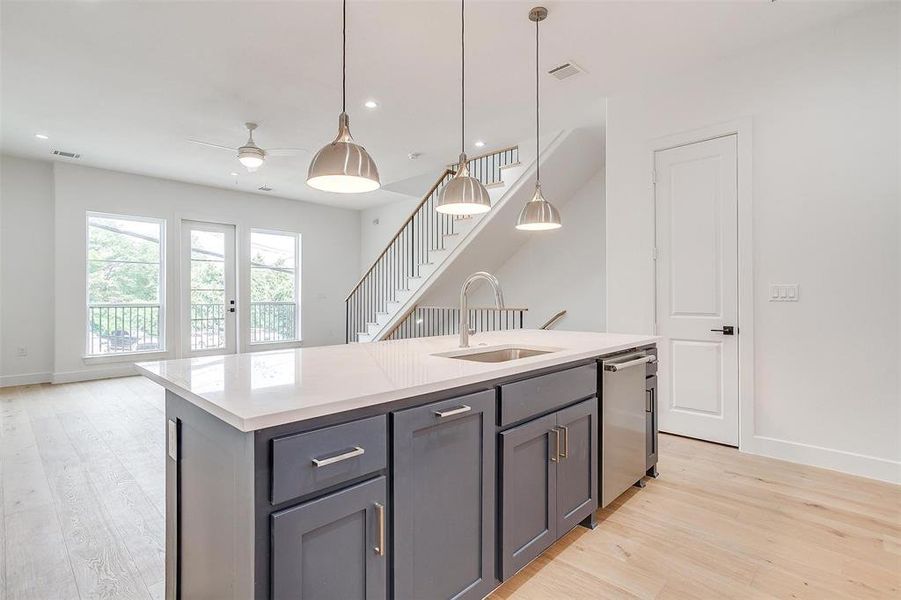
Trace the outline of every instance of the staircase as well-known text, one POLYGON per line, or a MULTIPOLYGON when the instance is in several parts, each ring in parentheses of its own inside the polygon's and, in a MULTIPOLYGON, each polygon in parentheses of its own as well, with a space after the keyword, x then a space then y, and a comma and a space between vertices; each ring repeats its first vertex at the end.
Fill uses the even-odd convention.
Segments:
MULTIPOLYGON (((435 206, 442 188, 454 174, 453 166, 442 173, 379 256, 346 298, 346 342, 364 342, 388 339, 418 307, 445 307, 454 305, 459 294, 459 284, 472 272, 482 270, 494 272, 532 236, 513 228, 522 205, 532 197, 535 168, 540 158, 546 194, 550 194, 558 208, 581 189, 603 164, 604 138, 602 128, 587 127, 560 131, 541 140, 538 157, 529 152, 530 144, 521 151, 518 147, 506 148, 469 159, 471 175, 479 178, 488 189, 492 206, 490 212, 472 217, 455 217, 435 212, 435 206)), ((420 316, 425 320, 432 318, 434 312, 423 312, 420 316)))
MULTIPOLYGON (((429 278, 466 238, 481 219, 489 218, 493 211, 472 217, 458 217, 438 213, 435 208, 442 189, 454 175, 456 165, 452 165, 441 174, 379 256, 362 277, 345 300, 346 308, 346 342, 364 342, 384 339, 396 329, 399 313, 404 312, 407 318, 415 307, 408 307, 409 302, 429 278)), ((480 180, 487 188, 494 204, 505 194, 509 184, 516 180, 522 171, 519 158, 519 147, 513 146, 474 157, 468 161, 470 174, 480 180)))

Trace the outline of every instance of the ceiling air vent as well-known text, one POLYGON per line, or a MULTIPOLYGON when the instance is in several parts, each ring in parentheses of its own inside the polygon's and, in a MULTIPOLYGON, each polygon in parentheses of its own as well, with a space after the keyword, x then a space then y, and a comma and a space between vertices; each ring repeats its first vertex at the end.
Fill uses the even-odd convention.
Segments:
POLYGON ((581 67, 580 67, 573 62, 569 61, 551 69, 547 72, 559 80, 566 79, 584 72, 581 67))
POLYGON ((259 187, 258 190, 261 191, 267 192, 272 191, 272 188, 267 185, 263 185, 259 187))
POLYGON ((62 158, 76 159, 80 158, 80 154, 65 151, 57 150, 52 150, 51 153, 52 155, 57 156, 64 157, 62 158))

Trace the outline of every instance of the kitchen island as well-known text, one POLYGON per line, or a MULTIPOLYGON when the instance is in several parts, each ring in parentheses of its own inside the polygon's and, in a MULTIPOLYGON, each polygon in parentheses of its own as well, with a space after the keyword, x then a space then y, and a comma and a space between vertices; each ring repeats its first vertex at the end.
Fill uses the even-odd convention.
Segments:
POLYGON ((577 332, 519 330, 476 334, 469 349, 460 349, 455 336, 285 350, 138 364, 139 371, 166 388, 167 439, 166 598, 482 598, 577 524, 593 526, 602 486, 599 428, 603 403, 602 365, 617 363, 621 369, 642 363, 639 395, 628 401, 640 404, 641 423, 624 423, 624 428, 654 438, 630 483, 655 470, 656 442, 653 403, 646 403, 644 367, 654 365, 656 336, 577 332))

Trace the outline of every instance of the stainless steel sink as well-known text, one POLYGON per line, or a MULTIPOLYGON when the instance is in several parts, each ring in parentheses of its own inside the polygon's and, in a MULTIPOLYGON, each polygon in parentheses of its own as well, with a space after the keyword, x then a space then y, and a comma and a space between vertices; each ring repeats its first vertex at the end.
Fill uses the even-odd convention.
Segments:
POLYGON ((494 363, 505 362, 524 358, 546 354, 556 351, 556 349, 545 349, 514 347, 506 347, 502 348, 488 349, 482 351, 471 351, 440 354, 436 356, 477 362, 494 363))

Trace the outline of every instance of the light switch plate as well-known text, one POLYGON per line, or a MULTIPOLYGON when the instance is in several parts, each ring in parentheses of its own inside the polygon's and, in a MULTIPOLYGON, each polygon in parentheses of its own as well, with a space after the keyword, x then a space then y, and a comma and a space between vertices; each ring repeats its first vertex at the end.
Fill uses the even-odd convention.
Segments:
POLYGON ((769 302, 799 302, 799 284, 770 284, 769 289, 769 302))

